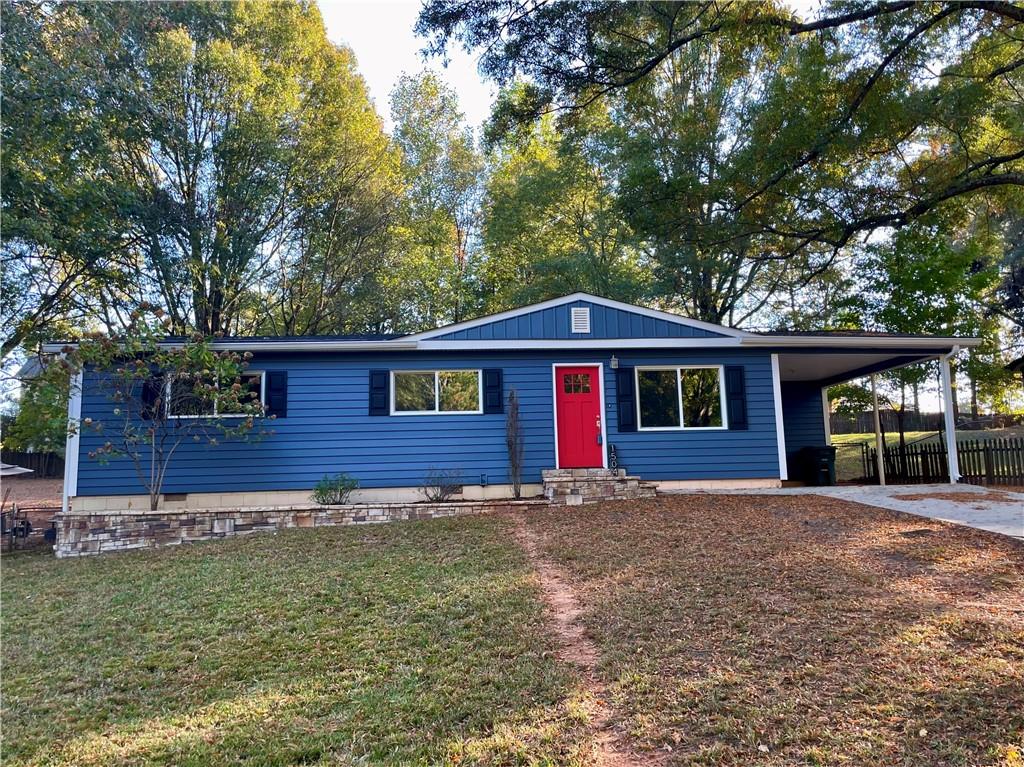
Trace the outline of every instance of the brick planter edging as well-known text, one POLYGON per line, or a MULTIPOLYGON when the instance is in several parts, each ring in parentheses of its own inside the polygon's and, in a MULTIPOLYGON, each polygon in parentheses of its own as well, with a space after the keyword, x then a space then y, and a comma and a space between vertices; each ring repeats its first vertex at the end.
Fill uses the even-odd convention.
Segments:
POLYGON ((55 522, 58 537, 53 551, 58 558, 83 556, 118 551, 160 547, 258 532, 295 528, 377 523, 440 518, 512 511, 552 505, 547 499, 531 500, 496 500, 472 502, 354 504, 330 506, 310 505, 199 510, 167 511, 132 510, 97 512, 68 512, 57 515, 55 522))

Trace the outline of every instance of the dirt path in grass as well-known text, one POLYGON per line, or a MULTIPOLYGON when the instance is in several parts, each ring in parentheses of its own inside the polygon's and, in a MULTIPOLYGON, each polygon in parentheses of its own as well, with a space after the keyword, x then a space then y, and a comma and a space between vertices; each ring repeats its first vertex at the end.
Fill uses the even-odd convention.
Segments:
POLYGON ((594 734, 596 763, 597 767, 640 767, 644 765, 657 765, 663 760, 656 756, 639 757, 624 744, 622 735, 613 726, 606 685, 597 675, 598 650, 594 643, 586 636, 580 618, 582 611, 563 569, 541 553, 538 537, 522 515, 513 515, 515 535, 539 577, 547 614, 547 622, 559 645, 558 658, 574 665, 581 671, 584 689, 591 701, 589 715, 594 734))

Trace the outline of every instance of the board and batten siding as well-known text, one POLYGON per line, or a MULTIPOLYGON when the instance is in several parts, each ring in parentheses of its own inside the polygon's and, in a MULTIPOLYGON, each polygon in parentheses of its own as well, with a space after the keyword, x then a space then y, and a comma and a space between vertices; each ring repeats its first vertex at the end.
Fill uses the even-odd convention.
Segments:
POLYGON ((523 339, 594 339, 635 338, 722 338, 726 336, 711 331, 633 312, 602 306, 581 299, 570 303, 525 313, 518 316, 434 336, 431 340, 500 340, 523 339), (571 312, 572 308, 590 308, 590 333, 571 333, 571 312))
MULTIPOLYGON (((250 370, 288 370, 287 417, 265 423, 274 433, 256 442, 229 442, 214 446, 185 442, 174 457, 163 492, 234 492, 309 489, 326 474, 344 471, 356 477, 364 488, 417 487, 430 467, 459 470, 466 485, 509 483, 504 414, 372 416, 368 413, 369 369, 503 369, 505 399, 513 387, 519 394, 525 446, 524 483, 540 483, 541 471, 555 466, 552 363, 604 362, 607 441, 616 446, 621 464, 644 479, 669 480, 775 478, 779 476, 769 353, 742 350, 608 351, 511 352, 460 352, 256 354, 250 370), (745 367, 749 428, 745 430, 632 432, 617 431, 615 377, 609 363, 614 352, 622 366, 692 364, 739 364, 745 367)), ((138 494, 144 492, 129 459, 113 457, 105 466, 87 455, 106 441, 104 435, 87 428, 81 431, 77 496, 138 494)), ((84 385, 81 415, 99 422, 110 419, 112 405, 96 385, 95 374, 87 374, 84 385)))
POLYGON ((783 382, 781 387, 784 429, 787 456, 792 459, 799 450, 805 447, 815 447, 824 446, 827 442, 824 420, 824 408, 820 384, 813 382, 783 382))

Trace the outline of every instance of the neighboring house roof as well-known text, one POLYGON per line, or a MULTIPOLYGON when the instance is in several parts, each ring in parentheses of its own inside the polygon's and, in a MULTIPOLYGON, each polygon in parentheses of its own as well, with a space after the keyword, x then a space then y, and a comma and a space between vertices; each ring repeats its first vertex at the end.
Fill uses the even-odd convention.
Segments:
POLYGON ((1007 370, 1015 372, 1024 372, 1024 355, 1007 364, 1005 367, 1007 370))
MULTIPOLYGON (((640 347, 651 348, 749 347, 851 349, 906 349, 932 353, 979 345, 980 339, 880 333, 870 331, 774 332, 763 333, 740 330, 579 292, 569 295, 419 333, 404 335, 272 336, 222 338, 212 341, 214 348, 246 348, 264 351, 464 350, 493 349, 516 349, 640 347), (588 310, 585 315, 576 315, 573 310, 588 310)), ((68 344, 56 343, 44 345, 44 351, 59 352, 68 344)), ((180 345, 184 338, 168 338, 164 343, 169 346, 180 345)))

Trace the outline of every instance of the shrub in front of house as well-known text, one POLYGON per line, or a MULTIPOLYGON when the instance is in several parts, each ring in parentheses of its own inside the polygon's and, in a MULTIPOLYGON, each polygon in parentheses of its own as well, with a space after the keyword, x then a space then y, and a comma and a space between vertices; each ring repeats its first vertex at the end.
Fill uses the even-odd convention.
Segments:
POLYGON ((352 492, 360 486, 357 479, 343 472, 333 476, 325 475, 315 486, 311 497, 314 502, 321 505, 338 505, 347 503, 352 492))
POLYGON ((434 467, 429 467, 420 490, 428 502, 447 502, 454 496, 462 491, 463 483, 461 470, 453 469, 441 469, 434 467))

